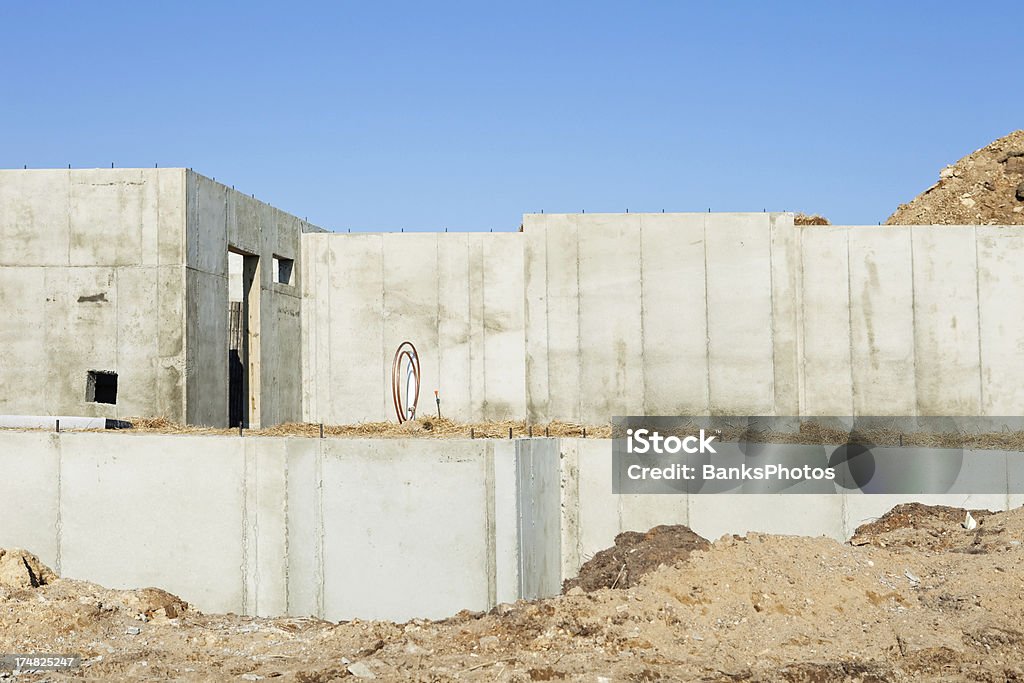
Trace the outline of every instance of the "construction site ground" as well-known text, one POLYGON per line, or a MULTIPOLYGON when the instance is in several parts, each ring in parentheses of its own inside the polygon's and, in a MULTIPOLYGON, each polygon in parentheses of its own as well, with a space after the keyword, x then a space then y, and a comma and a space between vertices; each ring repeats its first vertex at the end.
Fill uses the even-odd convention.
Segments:
MULTIPOLYGON (((160 589, 118 591, 54 575, 32 556, 11 549, 0 556, 0 652, 74 654, 85 658, 80 668, 61 672, 20 673, 17 680, 278 680, 308 683, 340 680, 591 681, 1003 681, 1024 679, 1024 508, 1002 513, 974 512, 977 528, 966 529, 964 510, 907 505, 860 529, 850 544, 827 539, 760 535, 728 536, 708 544, 686 530, 627 539, 633 550, 681 538, 679 556, 663 553, 659 566, 648 565, 614 587, 567 585, 567 594, 550 599, 499 605, 488 613, 462 613, 441 621, 331 623, 306 618, 257 618, 199 613, 160 589)), ((609 575, 607 561, 583 574, 609 575)))

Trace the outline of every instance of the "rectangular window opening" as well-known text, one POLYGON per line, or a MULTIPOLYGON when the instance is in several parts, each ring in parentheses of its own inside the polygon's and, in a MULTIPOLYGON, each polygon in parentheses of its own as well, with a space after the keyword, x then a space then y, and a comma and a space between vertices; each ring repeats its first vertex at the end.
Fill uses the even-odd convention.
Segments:
POLYGON ((294 260, 274 255, 273 258, 273 270, 274 282, 291 286, 292 282, 294 260))
POLYGON ((86 400, 90 402, 108 404, 116 404, 117 394, 117 373, 110 371, 101 371, 89 370, 87 378, 87 385, 86 400))

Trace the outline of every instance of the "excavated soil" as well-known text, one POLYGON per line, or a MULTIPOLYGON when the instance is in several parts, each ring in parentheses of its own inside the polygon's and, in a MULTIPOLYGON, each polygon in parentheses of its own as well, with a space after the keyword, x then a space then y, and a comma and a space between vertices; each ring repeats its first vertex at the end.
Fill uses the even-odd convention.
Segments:
POLYGON ((598 552, 582 566, 577 577, 566 580, 563 584, 563 594, 577 587, 586 593, 603 588, 630 588, 636 585, 642 577, 663 567, 671 566, 686 560, 694 550, 708 550, 710 543, 684 525, 660 525, 645 533, 630 531, 621 533, 615 538, 613 547, 598 552))
POLYGON ((1024 225, 1024 130, 1018 130, 961 159, 940 172, 938 182, 908 203, 902 205, 886 221, 886 225, 948 224, 953 225, 987 224, 1002 225, 1024 225))
MULTIPOLYGON (((1008 681, 1024 679, 1024 510, 978 516, 976 530, 962 528, 964 511, 907 506, 858 531, 859 538, 890 541, 856 546, 825 539, 748 534, 745 538, 728 536, 639 577, 631 587, 580 592, 540 601, 503 604, 486 614, 462 613, 444 621, 413 620, 406 623, 354 621, 337 624, 302 618, 263 619, 199 613, 163 591, 117 591, 50 575, 38 566, 31 573, 50 578, 26 587, 24 574, 0 585, 0 652, 76 653, 88 659, 77 672, 21 674, 17 680, 141 680, 228 681, 279 680, 305 683, 354 680, 469 681, 934 681, 1008 681), (984 552, 957 551, 978 544, 984 552), (934 544, 936 529, 945 540, 934 544)), ((675 536, 693 541, 681 528, 645 536, 654 545, 675 536)))

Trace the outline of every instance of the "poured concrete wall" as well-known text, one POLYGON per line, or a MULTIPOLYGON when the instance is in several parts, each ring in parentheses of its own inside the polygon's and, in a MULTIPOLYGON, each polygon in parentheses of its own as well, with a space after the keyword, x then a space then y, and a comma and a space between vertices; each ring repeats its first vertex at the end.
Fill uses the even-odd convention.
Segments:
POLYGON ((177 435, 0 431, 0 471, 19 474, 1 479, 0 547, 26 547, 64 576, 94 581, 115 588, 162 587, 206 611, 267 615, 314 615, 330 619, 377 619, 442 618, 463 609, 485 610, 501 602, 556 594, 562 580, 576 575, 580 565, 626 530, 645 531, 658 524, 685 524, 707 538, 755 532, 848 538, 859 525, 877 518, 898 503, 910 501, 997 510, 1019 506, 1024 458, 990 450, 966 457, 1007 457, 1006 481, 989 482, 996 493, 981 495, 613 495, 611 442, 597 439, 450 440, 404 439, 322 439, 177 435))
POLYGON ((457 233, 393 234, 308 234, 303 236, 303 313, 304 419, 309 422, 348 423, 394 419, 391 391, 391 369, 394 352, 407 339, 416 346, 421 363, 422 379, 419 406, 420 414, 435 415, 434 390, 440 391, 442 414, 457 420, 521 419, 525 412, 525 380, 523 326, 523 268, 521 235, 457 233))
POLYGON ((302 420, 302 387, 303 383, 301 317, 302 266, 299 234, 320 229, 276 208, 188 170, 186 177, 187 196, 186 315, 187 358, 186 413, 189 424, 226 426, 228 422, 228 249, 259 257, 259 354, 252 354, 253 376, 258 379, 259 406, 250 417, 250 427, 302 420), (294 260, 291 284, 274 282, 273 258, 277 256, 294 260))
POLYGON ((800 337, 802 341, 800 414, 807 415, 1020 415, 1024 409, 1024 356, 1021 352, 1024 334, 1018 303, 1024 299, 1024 229, 1017 227, 979 226, 910 226, 902 227, 809 227, 798 229, 802 270, 800 337))
POLYGON ((354 440, 86 433, 56 434, 0 431, 0 472, 18 472, 20 476, 0 478, 0 494, 7 510, 0 521, 0 547, 27 547, 64 576, 95 581, 113 588, 162 587, 206 611, 269 615, 316 615, 330 619, 444 617, 462 609, 485 610, 498 602, 515 600, 519 593, 515 441, 354 440))
POLYGON ((602 424, 615 415, 648 414, 770 414, 796 410, 796 339, 794 297, 792 214, 537 214, 524 216, 525 258, 527 405, 532 421, 563 420, 602 424))
POLYGON ((0 330, 0 414, 65 414, 104 417, 159 415, 183 422, 185 382, 185 181, 182 169, 101 169, 93 170, 0 170, 0 306, 5 314, 0 330), (86 401, 86 378, 89 370, 117 371, 118 389, 116 406, 86 401))
POLYGON ((524 217, 526 396, 528 419, 607 423, 614 415, 1016 415, 1024 412, 1024 354, 1020 354, 1024 330, 1018 302, 1024 299, 1024 228, 996 226, 794 227, 790 214, 539 214, 524 217))

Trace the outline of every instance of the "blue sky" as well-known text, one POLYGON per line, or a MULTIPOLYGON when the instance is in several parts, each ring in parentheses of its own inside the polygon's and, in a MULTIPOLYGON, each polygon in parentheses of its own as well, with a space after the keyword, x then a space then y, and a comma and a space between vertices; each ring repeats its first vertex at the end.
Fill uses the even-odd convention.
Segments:
POLYGON ((1020 5, 1007 2, 970 3, 612 2, 390 3, 390 2, 255 3, 25 2, 0 4, 0 167, 188 166, 332 230, 517 229, 523 212, 800 210, 823 213, 837 223, 873 224, 932 183, 941 167, 1024 124, 1024 89, 1020 82, 1020 5))

